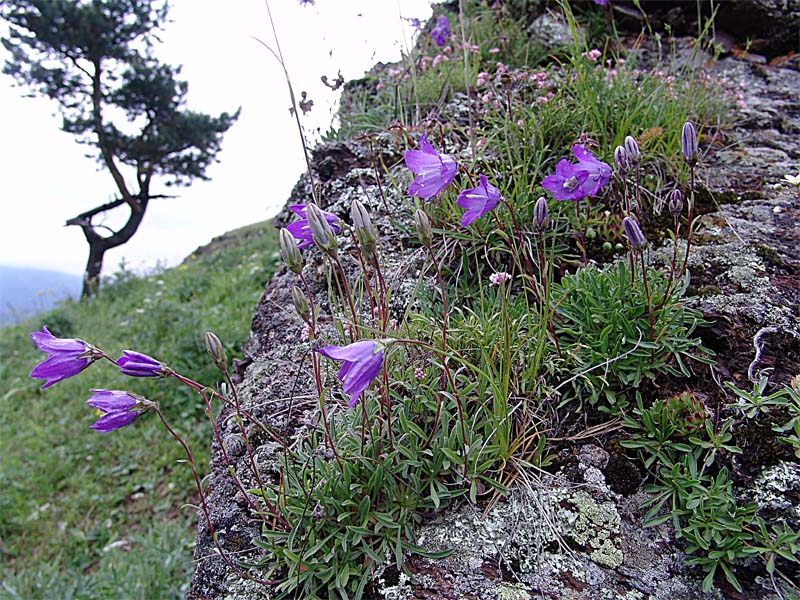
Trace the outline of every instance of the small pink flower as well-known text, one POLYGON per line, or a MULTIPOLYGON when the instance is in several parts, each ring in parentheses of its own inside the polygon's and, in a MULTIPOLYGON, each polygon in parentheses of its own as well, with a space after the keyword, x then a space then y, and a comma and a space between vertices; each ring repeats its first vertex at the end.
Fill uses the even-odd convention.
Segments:
POLYGON ((510 280, 512 276, 506 272, 497 272, 492 274, 491 274, 489 278, 491 286, 496 287, 510 280))
POLYGON ((310 328, 308 324, 305 324, 302 329, 300 333, 300 337, 302 341, 306 341, 311 338, 310 337, 310 328))
POLYGON ((488 50, 489 55, 490 54, 498 54, 500 51, 500 49, 496 47, 494 47, 488 50))
POLYGON ((489 73, 485 72, 480 72, 477 76, 476 81, 476 85, 478 86, 482 86, 486 84, 490 76, 489 73))
POLYGON ((419 367, 415 369, 414 375, 417 380, 420 380, 424 378, 425 374, 424 370, 423 369, 419 367))
POLYGON ((587 52, 582 52, 581 55, 589 60, 589 61, 594 62, 602 56, 602 52, 597 49, 592 49, 587 52))
POLYGON ((379 81, 376 85, 375 89, 378 91, 382 90, 384 87, 384 83, 379 81))

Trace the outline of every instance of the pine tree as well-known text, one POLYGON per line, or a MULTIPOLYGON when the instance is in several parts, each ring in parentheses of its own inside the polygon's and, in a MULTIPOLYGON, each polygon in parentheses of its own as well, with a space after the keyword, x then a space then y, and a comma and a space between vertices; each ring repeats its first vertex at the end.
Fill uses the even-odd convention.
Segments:
POLYGON ((149 0, 1 0, 0 15, 10 25, 2 43, 11 55, 2 70, 33 94, 56 101, 63 120, 62 129, 76 137, 78 142, 92 148, 91 154, 113 178, 115 198, 67 220, 67 224, 81 227, 90 251, 84 278, 83 297, 96 291, 106 250, 125 244, 138 230, 150 201, 168 196, 150 192, 155 179, 166 185, 186 186, 196 179, 207 180, 206 171, 220 151, 223 135, 237 119, 239 113, 211 116, 186 109, 187 82, 179 80, 180 68, 161 63, 153 54, 158 32, 167 22, 168 4, 149 0), (116 209, 130 211, 126 223, 116 230, 103 226, 103 218, 116 209))

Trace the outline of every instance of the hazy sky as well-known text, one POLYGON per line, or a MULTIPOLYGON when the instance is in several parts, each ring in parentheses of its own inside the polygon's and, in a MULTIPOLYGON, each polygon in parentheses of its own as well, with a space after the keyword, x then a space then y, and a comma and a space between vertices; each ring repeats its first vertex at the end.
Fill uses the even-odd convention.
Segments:
MULTIPOLYGON (((225 231, 274 216, 305 167, 298 135, 288 109, 290 103, 283 73, 276 61, 252 37, 273 43, 264 0, 172 0, 171 22, 166 29, 156 55, 165 62, 184 65, 181 76, 189 82, 188 107, 213 114, 242 107, 241 117, 225 136, 219 162, 206 172, 213 180, 174 190, 180 197, 152 201, 140 229, 130 242, 106 253, 104 273, 112 272, 123 258, 136 271, 154 266, 158 261, 175 264, 199 246, 225 231)), ((0 220, 0 264, 44 268, 81 274, 89 249, 79 227, 64 227, 65 220, 115 197, 113 182, 107 171, 98 171, 96 161, 84 157, 86 148, 75 143, 72 136, 61 132, 55 104, 45 99, 27 99, 9 76, 0 75, 0 120, 5 144, 0 145, 2 216, 0 220)), ((307 90, 315 108, 304 124, 326 130, 332 121, 331 107, 337 96, 322 85, 320 75, 333 79, 340 69, 346 79, 358 78, 377 61, 399 60, 401 50, 411 43, 412 31, 399 16, 426 19, 431 15, 430 0, 317 0, 316 6, 301 6, 298 0, 271 0, 270 4, 295 91, 307 90)))

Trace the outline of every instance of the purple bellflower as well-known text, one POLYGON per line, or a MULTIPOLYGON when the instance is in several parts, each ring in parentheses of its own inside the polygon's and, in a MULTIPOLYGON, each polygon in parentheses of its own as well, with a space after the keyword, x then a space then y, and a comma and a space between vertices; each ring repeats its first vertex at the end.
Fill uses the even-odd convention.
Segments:
POLYGON ((441 47, 445 45, 450 35, 450 23, 447 17, 441 14, 438 18, 435 26, 431 32, 431 36, 435 44, 439 47, 441 47))
POLYGON ((120 372, 125 375, 135 377, 165 377, 169 372, 168 368, 163 364, 147 355, 133 351, 125 350, 120 358, 115 362, 120 368, 120 372))
POLYGON ((557 165, 555 174, 545 177, 542 182, 542 186, 553 194, 556 199, 578 201, 586 197, 594 197, 600 189, 609 182, 611 175, 611 169, 609 165, 599 160, 581 145, 577 144, 573 146, 573 154, 578 159, 578 163, 571 163, 563 158, 557 165))
POLYGON ((93 395, 87 400, 86 404, 100 411, 102 415, 90 428, 100 432, 109 432, 128 425, 132 422, 141 414, 143 410, 132 410, 136 408, 143 408, 143 399, 124 391, 97 389, 91 389, 93 395))
POLYGON ((481 174, 479 176, 480 183, 477 187, 465 190, 460 193, 457 200, 457 204, 466 210, 462 217, 461 224, 464 228, 469 225, 488 212, 494 209, 502 198, 498 189, 488 182, 485 175, 481 174))
POLYGON ((362 340, 344 347, 328 346, 315 350, 322 355, 334 360, 344 361, 336 377, 343 383, 343 391, 350 396, 349 407, 355 406, 361 394, 378 374, 382 368, 384 346, 373 340, 362 340))
POLYGON ((86 368, 100 356, 99 352, 89 344, 79 339, 65 339, 54 337, 44 325, 41 332, 33 332, 29 335, 38 349, 48 354, 48 358, 34 367, 29 376, 33 378, 46 380, 40 389, 46 388, 58 382, 77 374, 86 368))
POLYGON ((409 150, 405 152, 405 164, 416 176, 408 189, 409 194, 425 199, 432 198, 451 184, 457 174, 457 165, 455 160, 449 155, 437 152, 428 141, 424 134, 419 141, 420 150, 409 150))
MULTIPOLYGON (((309 246, 313 243, 313 237, 311 228, 309 224, 306 212, 307 208, 307 204, 295 204, 289 206, 290 210, 300 217, 300 220, 288 224, 286 228, 298 242, 298 248, 303 248, 309 246)), ((331 226, 335 233, 339 233, 339 228, 336 224, 340 219, 331 213, 322 210, 320 211, 331 226)))
POLYGON ((608 5, 609 0, 594 0, 594 2, 598 5, 604 6, 608 5))

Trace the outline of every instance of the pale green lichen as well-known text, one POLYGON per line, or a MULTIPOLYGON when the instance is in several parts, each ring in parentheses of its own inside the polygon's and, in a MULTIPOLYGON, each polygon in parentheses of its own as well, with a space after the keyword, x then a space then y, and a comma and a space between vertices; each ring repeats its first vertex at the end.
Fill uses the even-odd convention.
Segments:
POLYGON ((507 583, 500 583, 497 587, 498 600, 530 600, 531 596, 523 586, 507 583))
POLYGON ((614 504, 610 502, 599 503, 584 491, 576 491, 568 500, 573 507, 573 511, 564 511, 563 517, 572 527, 565 527, 564 535, 574 540, 577 544, 587 547, 592 560, 603 566, 614 568, 622 564, 624 558, 621 550, 613 544, 612 538, 619 536, 621 519, 614 504))

